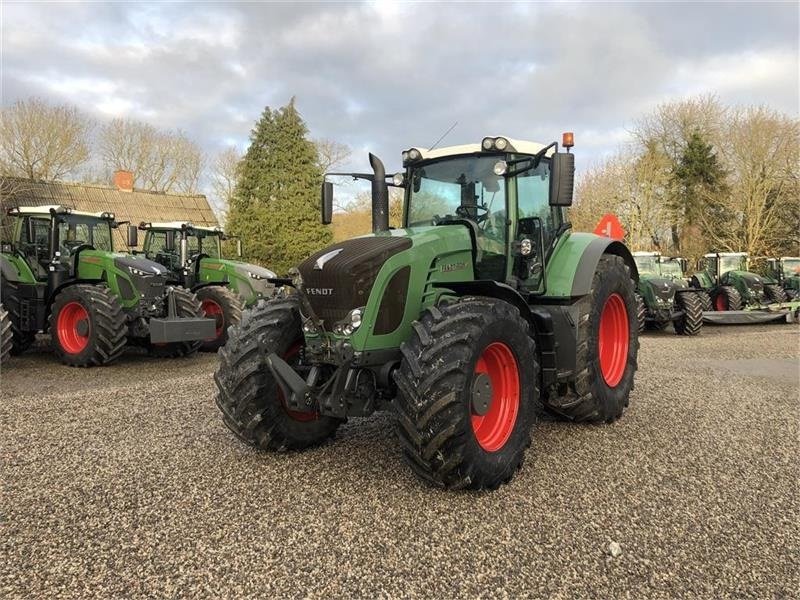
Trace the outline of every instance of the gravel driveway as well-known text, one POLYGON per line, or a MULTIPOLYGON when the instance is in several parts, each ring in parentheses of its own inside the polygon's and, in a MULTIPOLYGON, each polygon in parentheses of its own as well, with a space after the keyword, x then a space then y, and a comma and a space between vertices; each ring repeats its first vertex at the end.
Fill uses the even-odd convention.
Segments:
POLYGON ((242 445, 222 424, 213 401, 214 355, 164 362, 131 353, 113 367, 80 370, 59 366, 47 352, 33 352, 14 360, 2 374, 0 425, 3 489, 0 504, 0 597, 368 597, 727 597, 796 597, 800 588, 799 506, 800 434, 798 430, 800 328, 791 324, 748 327, 706 328, 700 339, 685 339, 666 333, 644 335, 632 405, 622 420, 612 426, 580 426, 557 422, 539 423, 524 468, 512 484, 492 493, 444 493, 421 484, 403 464, 388 416, 351 420, 328 446, 300 454, 265 455, 242 445), (618 543, 623 553, 613 558, 607 553, 610 541, 618 543))

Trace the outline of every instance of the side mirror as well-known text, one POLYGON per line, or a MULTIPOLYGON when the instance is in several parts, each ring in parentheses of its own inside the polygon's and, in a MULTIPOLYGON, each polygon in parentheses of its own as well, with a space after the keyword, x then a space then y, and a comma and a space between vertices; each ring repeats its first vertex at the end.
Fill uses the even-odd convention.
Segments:
POLYGON ((165 232, 165 241, 164 250, 168 252, 175 252, 175 232, 170 230, 165 232))
POLYGON ((325 180, 322 185, 321 198, 321 222, 326 225, 332 223, 333 199, 333 183, 325 180))
POLYGON ((243 256, 243 250, 242 243, 241 239, 237 239, 236 242, 236 247, 237 257, 240 258, 243 256))
POLYGON ((32 244, 36 243, 35 234, 34 222, 32 218, 29 217, 25 219, 26 231, 26 239, 27 243, 32 244))
POLYGON ((550 190, 549 205, 569 207, 573 202, 575 166, 575 155, 568 153, 556 153, 551 157, 550 190))
POLYGON ((127 246, 133 248, 138 246, 138 229, 136 225, 129 224, 127 227, 127 246))

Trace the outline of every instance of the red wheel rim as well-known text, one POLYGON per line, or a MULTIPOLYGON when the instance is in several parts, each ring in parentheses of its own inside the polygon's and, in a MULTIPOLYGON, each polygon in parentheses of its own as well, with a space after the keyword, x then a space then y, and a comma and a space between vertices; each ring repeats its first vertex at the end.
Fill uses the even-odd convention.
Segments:
POLYGON ((477 442, 486 451, 493 452, 501 449, 508 440, 514 428, 519 410, 520 396, 520 385, 518 364, 513 352, 505 343, 495 342, 486 347, 477 361, 474 370, 476 374, 484 373, 490 378, 492 390, 492 396, 488 411, 485 415, 471 414, 471 424, 477 442))
MULTIPOLYGON (((280 386, 276 383, 279 398, 284 409, 288 416, 294 420, 300 422, 307 422, 315 420, 319 418, 319 412, 309 412, 295 411, 288 408, 286 399, 280 386)), ((289 349, 282 358, 288 363, 292 364, 293 360, 299 357, 300 351, 302 344, 298 342, 289 349)))
POLYGON ((629 329, 628 314, 623 298, 617 293, 613 293, 606 299, 600 318, 598 347, 599 363, 602 376, 609 387, 615 387, 621 380, 626 368, 629 345, 629 329))
POLYGON ((715 301, 715 309, 718 311, 727 311, 727 303, 724 295, 721 293, 716 296, 715 301))
POLYGON ((212 339, 218 338, 222 335, 224 328, 224 313, 222 308, 216 301, 209 299, 203 299, 201 305, 202 309, 206 317, 213 318, 215 319, 216 327, 216 334, 215 338, 209 338, 212 339))
POLYGON ((78 354, 86 348, 89 342, 90 325, 88 312, 83 305, 76 301, 72 301, 63 306, 58 315, 56 326, 58 340, 63 350, 70 354, 78 354))

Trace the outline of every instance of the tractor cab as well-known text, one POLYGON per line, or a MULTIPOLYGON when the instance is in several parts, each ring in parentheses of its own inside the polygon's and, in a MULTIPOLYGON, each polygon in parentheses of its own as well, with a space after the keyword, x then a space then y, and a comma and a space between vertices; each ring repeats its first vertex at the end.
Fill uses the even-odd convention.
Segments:
MULTIPOLYGON (((138 228, 146 232, 143 247, 143 251, 147 258, 163 265, 176 273, 199 262, 201 258, 222 259, 222 241, 227 239, 222 229, 218 227, 197 226, 189 222, 141 222, 138 228)), ((239 256, 241 256, 241 244, 238 245, 239 256)))
POLYGON ((7 215, 12 218, 12 239, 7 248, 29 269, 34 279, 41 282, 46 282, 51 272, 65 270, 74 274, 79 263, 78 256, 85 250, 96 250, 106 252, 113 252, 113 241, 112 230, 118 226, 113 213, 91 213, 78 211, 58 205, 11 208, 7 215))
POLYGON ((769 276, 776 281, 778 286, 781 286, 788 298, 793 299, 800 297, 800 257, 793 257, 786 256, 778 258, 771 258, 767 260, 769 276))
POLYGON ((661 275, 661 264, 660 266, 661 254, 658 252, 650 252, 638 251, 632 253, 639 273, 640 277, 644 276, 657 277, 661 275))
POLYGON ((661 274, 666 277, 670 277, 677 282, 681 283, 684 287, 686 286, 685 275, 687 267, 687 261, 685 258, 677 257, 661 257, 659 262, 661 274))
POLYGON ((748 254, 741 252, 727 252, 725 253, 709 253, 703 256, 699 261, 698 266, 698 270, 707 272, 713 278, 715 282, 719 283, 720 279, 726 274, 733 271, 746 272, 748 268, 748 254))

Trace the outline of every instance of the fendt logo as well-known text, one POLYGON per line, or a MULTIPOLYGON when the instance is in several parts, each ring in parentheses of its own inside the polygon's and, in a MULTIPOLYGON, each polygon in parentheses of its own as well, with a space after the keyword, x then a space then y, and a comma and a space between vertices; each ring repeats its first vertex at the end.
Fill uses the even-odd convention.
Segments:
POLYGON ((306 288, 306 292, 311 295, 328 296, 333 294, 334 288, 306 288))

